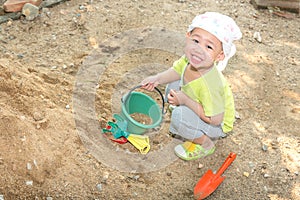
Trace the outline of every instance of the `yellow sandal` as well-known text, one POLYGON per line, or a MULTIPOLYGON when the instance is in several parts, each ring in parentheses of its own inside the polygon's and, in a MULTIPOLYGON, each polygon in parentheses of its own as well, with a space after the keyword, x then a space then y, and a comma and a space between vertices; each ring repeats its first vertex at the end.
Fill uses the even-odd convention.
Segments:
POLYGON ((175 150, 175 154, 179 157, 184 160, 193 160, 213 154, 215 150, 215 146, 208 150, 204 149, 201 145, 193 143, 189 141, 187 141, 182 144, 176 146, 174 150, 175 150))

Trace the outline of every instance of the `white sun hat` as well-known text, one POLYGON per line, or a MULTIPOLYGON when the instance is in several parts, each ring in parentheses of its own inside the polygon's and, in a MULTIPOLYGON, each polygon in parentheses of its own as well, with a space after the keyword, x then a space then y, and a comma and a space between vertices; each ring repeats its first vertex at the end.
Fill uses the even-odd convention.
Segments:
POLYGON ((206 12, 203 14, 201 14, 197 16, 193 19, 192 23, 188 28, 188 32, 189 32, 196 28, 200 28, 207 31, 217 37, 222 43, 222 45, 225 57, 223 61, 219 61, 217 67, 219 71, 223 71, 225 68, 227 64, 229 59, 236 53, 236 48, 233 42, 242 38, 242 34, 239 28, 233 19, 228 16, 215 12, 206 12))

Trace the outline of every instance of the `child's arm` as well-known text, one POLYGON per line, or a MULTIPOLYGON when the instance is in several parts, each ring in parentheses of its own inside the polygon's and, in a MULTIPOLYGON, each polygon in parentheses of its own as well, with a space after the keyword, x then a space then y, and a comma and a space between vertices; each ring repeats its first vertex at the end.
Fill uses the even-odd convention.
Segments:
POLYGON ((217 115, 209 117, 205 115, 204 110, 201 104, 195 101, 190 98, 185 94, 181 91, 178 91, 170 90, 170 92, 168 96, 168 102, 173 105, 184 105, 188 107, 192 110, 205 122, 209 124, 216 125, 220 125, 222 122, 224 113, 221 113, 217 115))
POLYGON ((156 75, 152 76, 150 76, 145 79, 141 82, 142 86, 142 88, 146 89, 151 91, 160 84, 164 84, 172 82, 180 79, 180 76, 174 69, 170 68, 169 69, 156 75))

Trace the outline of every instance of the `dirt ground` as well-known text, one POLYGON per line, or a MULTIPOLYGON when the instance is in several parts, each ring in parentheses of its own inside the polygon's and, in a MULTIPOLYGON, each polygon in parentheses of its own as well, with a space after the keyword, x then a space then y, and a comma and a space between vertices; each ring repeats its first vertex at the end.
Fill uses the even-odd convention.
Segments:
MULTIPOLYGON (((248 199, 293 200, 300 199, 299 171, 300 167, 300 92, 299 87, 300 55, 300 19, 298 14, 288 13, 282 17, 277 15, 271 10, 256 10, 248 1, 242 0, 197 1, 185 0, 146 1, 128 0, 115 1, 109 0, 71 0, 43 10, 38 18, 32 21, 27 21, 23 18, 1 24, 0 29, 0 170, 0 200, 19 199, 165 199, 193 199, 193 187, 208 169, 218 170, 230 152, 236 152, 237 158, 225 172, 226 178, 216 191, 206 199, 226 199, 235 200, 248 199), (120 99, 125 91, 138 84, 142 78, 168 68, 179 55, 182 46, 165 35, 173 30, 184 36, 186 30, 193 17, 205 11, 216 11, 232 16, 241 28, 244 37, 237 43, 237 53, 231 60, 224 73, 231 85, 235 97, 236 109, 239 115, 233 132, 215 144, 217 148, 214 154, 203 159, 187 162, 176 158, 172 149, 160 152, 159 149, 168 149, 168 145, 176 140, 168 137, 169 114, 166 114, 161 128, 150 135, 151 147, 149 157, 140 154, 129 144, 122 145, 114 144, 101 136, 101 129, 105 124, 120 107, 120 99), (154 38, 159 41, 152 44, 161 48, 141 48, 149 43, 146 35, 140 36, 137 31, 137 41, 144 44, 138 49, 126 49, 126 45, 131 45, 130 41, 124 45, 116 35, 132 30, 144 30, 139 33, 147 34, 159 27, 162 35, 154 38), (130 170, 137 164, 125 156, 132 156, 146 166, 137 170, 130 170), (80 83, 91 83, 94 87, 92 91, 78 90, 80 83), (92 125, 83 120, 92 113, 94 117, 91 121, 92 125), (90 66, 96 66, 89 71, 89 76, 85 79, 85 70, 90 66), (98 70, 98 66, 107 64, 111 57, 112 62, 98 70), (255 32, 260 34, 261 40, 254 38, 255 32), (179 52, 164 50, 170 46, 179 52), (154 160, 157 167, 150 166, 154 160), (129 151, 128 155, 123 153, 125 149, 129 151), (126 52, 117 51, 125 48, 126 52)), ((129 32, 128 37, 136 37, 129 32)))

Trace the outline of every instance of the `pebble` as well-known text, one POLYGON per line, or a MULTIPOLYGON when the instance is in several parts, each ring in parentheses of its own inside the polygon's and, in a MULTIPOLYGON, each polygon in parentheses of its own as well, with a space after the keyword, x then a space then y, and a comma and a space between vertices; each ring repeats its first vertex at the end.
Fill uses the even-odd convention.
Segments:
POLYGON ((31 170, 32 168, 31 164, 29 163, 27 163, 27 170, 31 170))
POLYGON ((139 175, 135 175, 134 177, 133 175, 133 179, 136 181, 141 177, 139 175))
POLYGON ((21 54, 17 54, 17 57, 20 59, 24 58, 24 55, 20 53, 21 54))
POLYGON ((7 22, 7 26, 11 26, 13 22, 10 20, 7 22))
POLYGON ((70 105, 66 105, 66 109, 70 109, 70 105))
POLYGON ((51 197, 46 197, 46 200, 53 200, 53 198, 51 197))
POLYGON ((245 177, 249 177, 250 174, 247 172, 243 172, 243 174, 245 177))
POLYGON ((53 70, 57 69, 57 66, 53 66, 52 65, 51 70, 53 70))
POLYGON ((26 181, 26 185, 31 186, 33 185, 33 181, 26 181))
POLYGON ((26 118, 26 117, 22 115, 21 117, 20 115, 20 120, 24 121, 26 118))
POLYGON ((32 4, 28 3, 27 3, 23 6, 22 10, 22 14, 25 15, 26 19, 26 20, 31 21, 35 19, 39 14, 39 7, 36 6, 32 4))
POLYGON ((261 36, 259 32, 254 32, 253 38, 258 42, 261 43, 262 41, 262 40, 261 36))
POLYGON ((103 177, 101 182, 105 184, 106 184, 109 177, 109 173, 106 173, 103 177))
POLYGON ((4 200, 4 195, 0 194, 0 200, 4 200))
POLYGON ((34 112, 33 115, 33 119, 36 121, 40 121, 44 119, 44 115, 42 113, 38 112, 34 112))
POLYGON ((264 178, 269 178, 271 176, 268 174, 264 174, 264 178))
POLYGON ((33 162, 35 167, 38 168, 37 162, 34 158, 33 162))
POLYGON ((240 115, 236 110, 235 115, 236 120, 237 119, 241 119, 240 115))
POLYGON ((42 8, 42 13, 45 13, 49 18, 51 15, 51 13, 49 8, 42 8))
POLYGON ((25 135, 21 137, 21 141, 24 142, 26 141, 26 136, 25 135))
POLYGON ((263 144, 262 149, 263 151, 267 151, 268 150, 268 146, 265 144, 263 144))
POLYGON ((100 183, 98 184, 96 185, 98 186, 96 186, 99 192, 100 191, 101 193, 102 189, 102 184, 100 183))
POLYGON ((198 169, 200 169, 204 167, 204 165, 200 163, 198 165, 198 169))
POLYGON ((141 42, 145 39, 143 37, 138 37, 138 42, 141 42))

